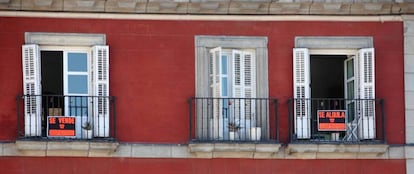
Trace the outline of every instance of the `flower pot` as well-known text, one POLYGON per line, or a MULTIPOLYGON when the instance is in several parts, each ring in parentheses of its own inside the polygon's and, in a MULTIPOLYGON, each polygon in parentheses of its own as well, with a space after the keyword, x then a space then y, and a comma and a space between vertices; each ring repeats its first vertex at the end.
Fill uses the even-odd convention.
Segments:
POLYGON ((339 133, 337 132, 333 133, 331 133, 331 140, 334 141, 339 141, 340 140, 339 135, 339 133))
POLYGON ((260 141, 261 137, 261 128, 259 127, 254 127, 250 128, 250 140, 255 141, 260 141))
POLYGON ((235 132, 231 131, 229 133, 229 140, 234 140, 235 138, 235 132))
POLYGON ((92 139, 93 135, 93 134, 92 130, 90 130, 82 129, 82 139, 92 139))

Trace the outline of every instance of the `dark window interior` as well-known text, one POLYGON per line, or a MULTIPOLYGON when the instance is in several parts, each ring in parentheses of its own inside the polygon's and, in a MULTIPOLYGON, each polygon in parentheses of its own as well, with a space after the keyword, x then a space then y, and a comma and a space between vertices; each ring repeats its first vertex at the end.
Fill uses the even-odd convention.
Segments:
MULTIPOLYGON (((312 139, 320 140, 321 139, 329 139, 330 134, 334 132, 326 131, 318 131, 317 114, 317 110, 335 110, 339 109, 341 110, 345 109, 343 101, 341 98, 344 98, 344 62, 347 56, 335 55, 311 55, 310 60, 311 82, 311 99, 312 97, 311 105, 312 109, 311 122, 312 139)), ((341 132, 341 137, 343 137, 345 133, 341 132)))
POLYGON ((344 61, 346 58, 346 56, 336 55, 312 55, 310 59, 311 79, 311 98, 344 98, 344 61))
POLYGON ((47 116, 60 116, 64 114, 64 98, 62 97, 63 93, 63 51, 41 51, 41 75, 42 95, 45 95, 42 98, 42 107, 43 111, 42 126, 42 136, 46 136, 46 132, 47 116))
POLYGON ((63 95, 63 52, 61 51, 41 51, 41 65, 42 93, 46 95, 63 95))

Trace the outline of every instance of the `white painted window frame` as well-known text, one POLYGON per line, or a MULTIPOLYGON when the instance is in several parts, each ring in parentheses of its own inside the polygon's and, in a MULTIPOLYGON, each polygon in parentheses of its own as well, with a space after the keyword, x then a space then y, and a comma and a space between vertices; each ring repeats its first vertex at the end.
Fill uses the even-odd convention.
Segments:
MULTIPOLYGON (((268 85, 268 55, 267 44, 268 42, 267 37, 243 36, 211 36, 201 35, 199 36, 195 36, 195 56, 196 92, 196 97, 211 97, 209 93, 210 89, 209 88, 209 75, 208 68, 210 63, 209 60, 209 51, 214 48, 218 47, 222 47, 224 49, 234 49, 241 50, 254 49, 254 56, 256 59, 256 70, 255 74, 256 78, 256 97, 261 98, 269 98, 268 85)), ((269 126, 268 120, 268 115, 266 115, 267 118, 261 118, 262 122, 261 125, 267 125, 267 129, 269 126)), ((197 127, 204 127, 200 125, 207 122, 206 121, 200 120, 196 120, 197 127)), ((269 132, 262 132, 262 137, 269 137, 269 132)), ((197 137, 202 137, 207 135, 196 134, 197 137)), ((199 106, 196 108, 202 108, 206 106, 199 106)), ((197 115, 201 115, 201 113, 197 113, 197 115)), ((197 110, 196 112, 202 112, 197 110)))
MULTIPOLYGON (((350 55, 359 56, 367 50, 374 52, 373 39, 372 37, 295 37, 295 47, 293 52, 294 56, 293 77, 293 83, 294 91, 293 95, 296 99, 297 92, 296 89, 297 85, 296 80, 296 73, 295 59, 297 51, 302 51, 306 54, 305 57, 305 63, 309 64, 311 55, 350 55)), ((294 104, 294 131, 298 139, 306 139, 310 138, 310 107, 310 103, 309 105, 305 103, 305 111, 300 112, 305 114, 297 117, 296 113, 297 111, 296 104, 294 104)), ((371 139, 375 138, 375 126, 373 126, 373 131, 368 131, 366 130, 358 132, 361 139, 371 139)), ((372 118, 366 119, 369 120, 362 123, 364 125, 370 125, 375 123, 375 113, 372 118)), ((310 69, 307 64, 305 67, 305 76, 309 76, 310 72, 310 69)), ((305 93, 305 98, 310 98, 310 91, 306 92, 305 93)), ((375 99, 375 87, 372 83, 374 93, 373 95, 375 99)), ((372 69, 374 69, 376 65, 372 65, 372 69)), ((309 86, 304 88, 306 89, 310 90, 309 86)), ((373 74, 374 82, 375 80, 375 74, 373 74)))
MULTIPOLYGON (((63 51, 64 55, 64 60, 67 55, 67 52, 75 52, 79 51, 88 53, 88 81, 92 83, 88 85, 88 95, 93 93, 95 94, 109 97, 109 48, 106 44, 106 36, 102 34, 65 33, 54 33, 32 32, 25 32, 25 43, 22 48, 22 56, 24 61, 29 46, 35 47, 35 56, 36 62, 40 64, 40 50, 63 51), (105 62, 102 64, 107 71, 102 75, 104 79, 98 78, 98 73, 94 73, 92 78, 91 68, 94 69, 100 68, 95 64, 90 65, 92 58, 95 63, 98 58, 102 59, 103 58, 105 62), (95 87, 99 85, 102 89, 95 87), (100 53, 96 53, 92 54, 93 51, 100 53), (104 92, 100 91, 98 90, 103 90, 104 92)), ((96 99, 95 108, 102 106, 103 111, 93 111, 96 115, 93 122, 108 125, 103 127, 104 131, 95 125, 94 137, 109 137, 109 98, 105 98, 103 99, 96 99), (102 116, 102 112, 106 112, 108 114, 102 116)), ((41 123, 38 123, 42 112, 38 111, 35 116, 28 117, 25 113, 25 125, 33 125, 29 128, 25 128, 25 136, 41 136, 41 123)), ((36 71, 38 78, 35 80, 38 85, 39 90, 41 90, 40 73, 41 67, 38 67, 36 71)), ((64 65, 64 79, 67 75, 67 70, 64 65)), ((26 88, 26 76, 24 72, 24 88, 26 88)), ((36 107, 39 111, 41 103, 37 102, 36 107)), ((64 93, 67 94, 67 88, 64 84, 64 93)), ((35 94, 42 95, 42 91, 39 91, 35 94)), ((25 89, 23 94, 27 95, 27 91, 25 89)), ((65 78, 64 83, 68 80, 65 78)), ((25 71, 25 67, 23 67, 23 71, 25 71)))

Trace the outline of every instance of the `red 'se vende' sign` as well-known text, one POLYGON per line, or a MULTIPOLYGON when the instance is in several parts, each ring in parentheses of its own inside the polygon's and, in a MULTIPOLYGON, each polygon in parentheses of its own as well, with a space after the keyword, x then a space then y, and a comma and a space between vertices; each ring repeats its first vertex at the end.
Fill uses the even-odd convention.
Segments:
POLYGON ((49 116, 48 119, 48 136, 51 137, 72 137, 76 135, 75 128, 75 124, 76 122, 75 117, 61 116, 49 116))

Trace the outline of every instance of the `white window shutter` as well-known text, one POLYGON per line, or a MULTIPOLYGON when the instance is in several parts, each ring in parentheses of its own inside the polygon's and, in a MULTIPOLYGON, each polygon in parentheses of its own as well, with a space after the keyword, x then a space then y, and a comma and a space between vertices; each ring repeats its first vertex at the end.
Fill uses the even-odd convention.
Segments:
POLYGON ((255 79, 256 72, 255 67, 256 69, 254 54, 250 52, 244 51, 243 54, 243 60, 244 68, 243 66, 244 71, 243 75, 244 75, 242 80, 244 85, 244 97, 249 98, 255 98, 256 96, 255 91, 256 81, 256 77, 255 79))
POLYGON ((233 57, 232 66, 232 96, 235 98, 233 104, 232 108, 234 108, 234 118, 230 119, 238 120, 238 124, 244 124, 239 122, 241 121, 239 120, 244 120, 245 116, 245 109, 244 100, 240 98, 244 98, 246 97, 244 91, 244 62, 243 55, 242 51, 238 50, 232 50, 232 59, 233 57))
POLYGON ((218 98, 222 96, 221 91, 221 71, 221 63, 220 58, 222 54, 221 46, 216 48, 210 50, 210 71, 211 83, 210 83, 212 90, 212 95, 214 98, 218 98))
POLYGON ((361 99, 359 111, 361 119, 360 132, 360 138, 365 139, 374 139, 376 134, 375 121, 375 75, 374 48, 367 48, 358 50, 359 74, 358 72, 359 80, 359 98, 361 99))
POLYGON ((244 74, 243 71, 244 71, 242 55, 242 52, 238 50, 233 50, 232 53, 233 60, 232 65, 233 63, 232 80, 232 85, 233 91, 232 89, 233 97, 236 98, 244 98, 245 96, 243 91, 244 81, 244 77, 243 79, 244 74))
POLYGON ((233 66, 232 77, 233 97, 238 98, 255 98, 256 96, 256 70, 255 57, 253 53, 248 51, 233 50, 232 52, 233 56, 233 63, 232 61, 233 66))
POLYGON ((92 67, 94 91, 93 92, 95 97, 94 100, 94 113, 93 118, 94 124, 94 137, 109 137, 109 131, 110 107, 109 102, 110 104, 109 91, 109 46, 93 46, 92 51, 93 59, 93 63, 92 67))
POLYGON ((294 103, 294 110, 295 132, 298 139, 306 139, 310 138, 310 115, 311 111, 310 102, 310 61, 309 52, 307 48, 293 48, 293 69, 294 103))
POLYGON ((221 84, 221 61, 222 51, 221 47, 217 47, 210 50, 210 68, 211 86, 213 101, 213 119, 211 123, 211 127, 213 127, 213 133, 212 131, 214 139, 220 138, 220 140, 223 136, 222 125, 220 122, 222 119, 221 115, 223 111, 223 103, 221 99, 222 95, 221 84))
POLYGON ((243 65, 243 74, 242 85, 244 89, 242 90, 243 92, 244 98, 247 98, 245 102, 245 118, 248 119, 255 119, 255 101, 250 99, 257 97, 256 96, 256 88, 255 90, 256 84, 256 77, 255 79, 256 71, 255 58, 253 52, 243 51, 242 57, 244 58, 242 59, 243 65))
POLYGON ((254 118, 255 110, 255 102, 251 99, 256 97, 256 65, 254 53, 247 51, 236 50, 232 50, 232 55, 233 59, 232 66, 233 64, 232 73, 232 92, 234 98, 242 98, 240 99, 235 99, 234 105, 235 111, 237 117, 243 120, 245 119, 249 120, 254 118))
POLYGON ((32 44, 29 45, 22 45, 22 55, 23 77, 23 91, 25 96, 24 101, 24 116, 25 132, 25 136, 41 136, 41 113, 42 115, 41 106, 42 101, 41 96, 41 75, 40 52, 38 45, 32 44))

